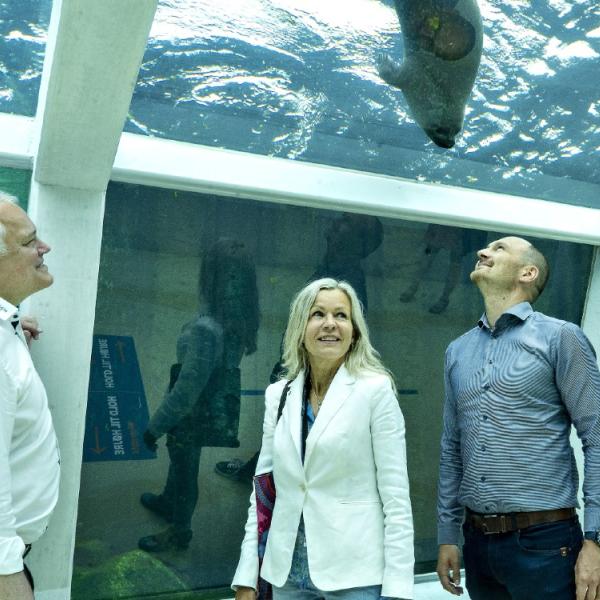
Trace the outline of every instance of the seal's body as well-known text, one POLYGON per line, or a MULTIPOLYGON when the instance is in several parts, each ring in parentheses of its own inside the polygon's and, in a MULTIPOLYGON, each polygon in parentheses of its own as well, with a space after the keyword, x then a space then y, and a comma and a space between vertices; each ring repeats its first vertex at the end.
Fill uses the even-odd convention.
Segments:
POLYGON ((394 0, 404 38, 405 59, 401 65, 395 62, 386 54, 379 58, 379 74, 387 83, 401 89, 406 99, 413 117, 426 133, 438 146, 449 148, 454 145, 456 136, 462 128, 466 103, 470 95, 481 58, 482 42, 482 21, 476 0, 394 0))

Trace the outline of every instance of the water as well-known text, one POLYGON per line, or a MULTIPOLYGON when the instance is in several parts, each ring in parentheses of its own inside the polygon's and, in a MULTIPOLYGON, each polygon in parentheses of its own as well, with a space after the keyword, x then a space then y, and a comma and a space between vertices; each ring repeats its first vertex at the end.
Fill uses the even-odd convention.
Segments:
MULTIPOLYGON (((600 207, 600 89, 597 70, 600 53, 600 8, 595 0, 532 2, 525 0, 478 0, 484 22, 484 47, 481 66, 467 111, 464 131, 453 150, 437 149, 411 119, 401 93, 380 81, 374 61, 382 49, 399 59, 402 55, 402 38, 391 0, 302 0, 161 0, 124 130, 213 146, 412 178, 600 207)), ((40 10, 32 0, 0 4, 2 20, 0 110, 34 114, 47 10, 40 10), (39 14, 39 25, 23 17, 39 14)))
POLYGON ((35 114, 43 64, 44 54, 51 8, 51 0, 0 0, 0 111, 31 116, 35 114))

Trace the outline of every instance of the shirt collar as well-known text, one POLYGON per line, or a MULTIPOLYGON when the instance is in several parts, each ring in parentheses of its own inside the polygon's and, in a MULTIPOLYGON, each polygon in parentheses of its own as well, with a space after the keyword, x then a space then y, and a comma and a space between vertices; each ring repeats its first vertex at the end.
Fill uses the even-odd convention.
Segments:
POLYGON ((6 300, 0 297, 0 321, 7 321, 11 320, 14 316, 18 315, 18 308, 6 300))
MULTIPOLYGON (((521 302, 507 309, 499 318, 496 323, 496 327, 512 320, 513 317, 523 322, 534 312, 530 302, 521 302)), ((485 328, 487 329, 491 329, 485 311, 478 322, 478 327, 481 329, 485 328)))

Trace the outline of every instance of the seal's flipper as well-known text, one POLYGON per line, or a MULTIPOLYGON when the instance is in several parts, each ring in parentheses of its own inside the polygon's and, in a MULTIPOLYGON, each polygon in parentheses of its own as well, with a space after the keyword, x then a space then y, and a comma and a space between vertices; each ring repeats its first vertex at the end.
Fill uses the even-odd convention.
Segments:
POLYGON ((408 82, 407 72, 404 66, 392 60, 390 56, 386 54, 379 54, 377 60, 378 70, 381 78, 387 83, 400 89, 402 89, 408 82))

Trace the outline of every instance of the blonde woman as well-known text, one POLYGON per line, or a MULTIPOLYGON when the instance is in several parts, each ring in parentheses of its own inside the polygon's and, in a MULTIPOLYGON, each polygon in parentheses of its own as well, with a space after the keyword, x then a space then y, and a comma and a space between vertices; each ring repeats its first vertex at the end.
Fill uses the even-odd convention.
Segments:
MULTIPOLYGON (((379 359, 369 340, 367 328, 356 293, 348 283, 326 278, 307 284, 293 300, 284 341, 284 364, 290 384, 281 418, 276 419, 286 379, 267 388, 262 444, 256 474, 272 471, 277 489, 277 497, 260 575, 273 585, 274 600, 378 600, 381 596, 412 599, 414 557, 412 520, 406 462, 404 421, 396 397, 392 378, 379 359)), ((232 585, 236 592, 236 600, 254 600, 258 574, 256 506, 253 493, 238 567, 232 585)))

